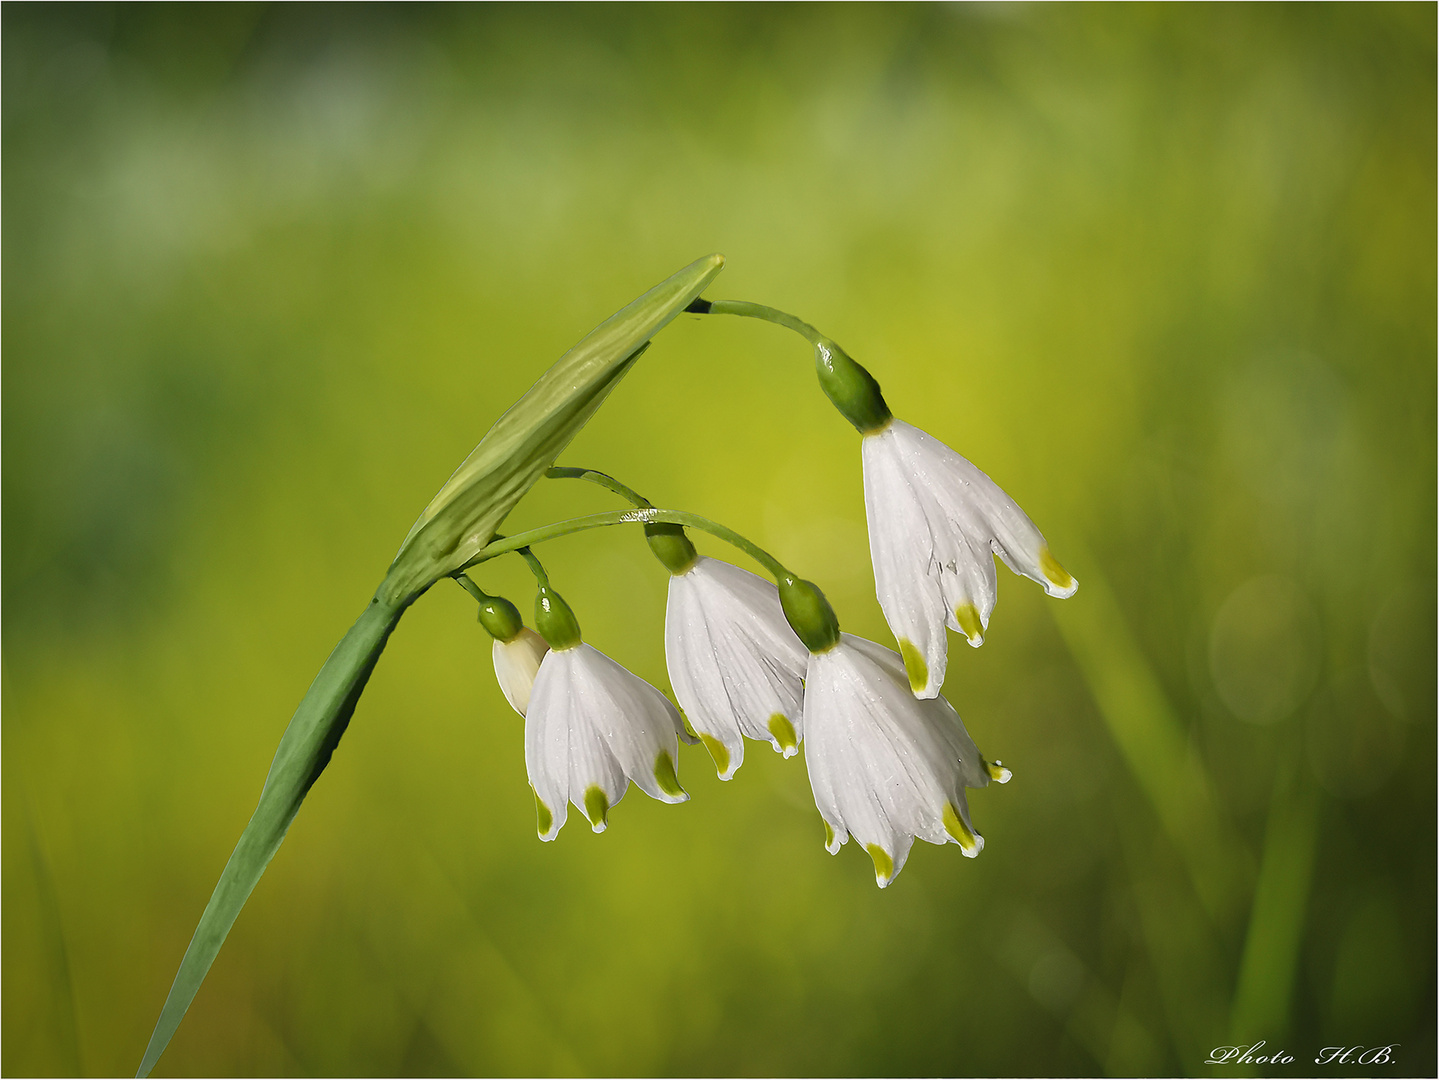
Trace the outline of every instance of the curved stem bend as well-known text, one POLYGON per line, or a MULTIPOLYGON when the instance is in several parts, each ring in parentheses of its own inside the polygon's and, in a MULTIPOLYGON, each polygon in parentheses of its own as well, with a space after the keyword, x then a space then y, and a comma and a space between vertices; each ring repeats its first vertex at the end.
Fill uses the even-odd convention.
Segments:
POLYGON ((721 524, 690 512, 650 507, 640 507, 635 509, 597 514, 556 523, 513 535, 493 542, 482 549, 460 569, 464 569, 495 557, 553 539, 592 529, 624 524, 670 523, 704 531, 742 550, 762 566, 779 582, 795 577, 786 567, 771 555, 741 535, 721 524))
POLYGON ((780 325, 800 335, 813 345, 829 344, 830 340, 811 325, 794 316, 765 305, 745 301, 718 300, 714 301, 698 301, 688 310, 699 310, 697 304, 708 304, 702 313, 725 314, 754 318, 780 325))
POLYGON ((585 480, 597 484, 626 499, 639 508, 651 508, 653 504, 633 490, 608 474, 593 469, 555 466, 548 469, 545 476, 552 479, 573 478, 585 480))

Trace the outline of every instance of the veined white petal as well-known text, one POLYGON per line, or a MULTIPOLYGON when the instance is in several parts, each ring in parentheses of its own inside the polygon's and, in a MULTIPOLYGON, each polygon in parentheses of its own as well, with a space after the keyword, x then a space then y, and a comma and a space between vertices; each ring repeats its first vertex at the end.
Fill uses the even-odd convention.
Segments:
POLYGON ((687 572, 670 578, 666 616, 666 659, 676 697, 713 756, 721 779, 729 779, 743 761, 743 737, 766 741, 788 757, 796 753, 802 734, 802 679, 808 654, 785 620, 775 585, 730 564, 701 556, 687 572))
POLYGON ((1041 584, 1051 596, 1063 598, 1074 594, 1078 584, 1050 555, 1042 533, 1018 504, 978 467, 943 443, 913 426, 895 421, 896 439, 907 446, 912 457, 927 463, 927 473, 933 477, 933 490, 951 521, 975 538, 987 538, 991 547, 1010 569, 1041 584))
POLYGON ((540 635, 526 627, 521 627, 519 634, 508 642, 493 641, 492 656, 497 681, 504 695, 511 706, 521 717, 525 716, 535 679, 541 662, 549 647, 540 635))
POLYGON ((938 694, 946 673, 947 647, 944 631, 947 616, 942 578, 942 560, 936 555, 935 534, 924 502, 911 481, 895 431, 897 421, 879 433, 862 438, 863 476, 869 536, 877 597, 891 629, 899 643, 914 694, 930 699, 938 694))
POLYGON ((966 534, 956 531, 953 535, 955 550, 953 556, 942 563, 941 583, 946 611, 946 623, 952 630, 964 634, 971 647, 980 647, 997 595, 995 563, 987 543, 975 550, 975 542, 966 534))
POLYGON ((1068 597, 1078 585, 1052 556, 1042 534, 1018 505, 983 472, 947 446, 904 421, 895 420, 861 440, 867 515, 878 599, 900 647, 915 695, 936 698, 944 678, 947 658, 946 625, 964 634, 972 646, 981 645, 996 598, 995 554, 1014 571, 1040 582, 1053 597, 1068 597))
POLYGON ((569 686, 569 669, 572 663, 573 649, 547 653, 541 662, 532 690, 525 720, 525 747, 527 771, 537 802, 540 838, 547 841, 555 838, 567 819, 567 806, 570 800, 570 729, 573 722, 573 702, 569 686))
MULTIPOLYGON (((896 710, 896 717, 928 754, 942 756, 947 762, 958 762, 961 787, 955 794, 963 799, 963 787, 986 787, 993 778, 985 761, 953 706, 943 696, 919 701, 918 721, 906 710, 896 710)), ((901 659, 894 651, 867 639, 851 636, 849 644, 867 657, 888 674, 895 685, 904 686, 907 677, 901 659)), ((1006 774, 1003 782, 1008 782, 1007 770, 998 770, 1006 774)))
POLYGON ((842 633, 838 646, 811 658, 805 685, 806 759, 817 806, 828 830, 827 848, 834 853, 852 834, 874 859, 877 881, 883 888, 901 871, 915 837, 936 844, 955 842, 971 857, 982 850, 983 840, 971 825, 964 787, 988 784, 990 774, 957 714, 945 699, 917 699, 911 694, 903 661, 891 649, 842 633))
POLYGON ((545 653, 535 680, 526 716, 526 765, 538 804, 541 839, 554 839, 567 817, 567 803, 572 803, 586 816, 595 832, 605 831, 608 809, 621 801, 631 779, 653 797, 670 803, 688 800, 676 778, 678 714, 660 692, 584 642, 571 648, 545 653))
MULTIPOLYGON (((589 645, 577 646, 575 690, 585 706, 587 722, 601 739, 609 755, 627 777, 653 798, 670 803, 686 802, 689 797, 679 786, 675 776, 678 759, 676 730, 683 724, 676 709, 659 690, 589 645), (658 764, 661 753, 667 756, 668 766, 658 764)), ((620 801, 617 793, 610 805, 620 801)))

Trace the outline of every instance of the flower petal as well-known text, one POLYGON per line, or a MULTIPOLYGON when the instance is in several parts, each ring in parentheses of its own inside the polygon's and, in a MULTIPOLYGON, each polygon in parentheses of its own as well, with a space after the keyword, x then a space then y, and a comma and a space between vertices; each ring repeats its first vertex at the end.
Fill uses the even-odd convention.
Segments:
POLYGON ((726 562, 700 557, 687 572, 670 578, 666 617, 666 654, 671 682, 677 698, 714 759, 721 779, 729 779, 743 761, 743 738, 763 739, 788 756, 797 751, 802 723, 802 678, 808 655, 784 618, 775 585, 726 562))
POLYGON ((508 642, 493 641, 492 658, 497 681, 504 695, 511 706, 521 717, 525 716, 534 683, 541 662, 549 647, 540 635, 526 627, 521 627, 519 633, 508 642))
POLYGON ((997 595, 995 554, 1014 571, 1040 582, 1052 596, 1065 597, 1074 593, 1078 583, 1056 562, 1039 530, 1017 504, 983 472, 943 443, 901 420, 892 420, 885 428, 863 437, 862 452, 866 505, 877 596, 903 657, 915 695, 935 698, 944 679, 947 652, 944 625, 964 634, 972 646, 981 645, 997 595))
MULTIPOLYGON (((618 803, 629 780, 657 800, 674 803, 687 801, 689 797, 674 778, 677 757, 677 731, 681 724, 677 710, 659 690, 586 643, 576 646, 574 690, 584 705, 584 722, 575 726, 592 738, 596 747, 595 760, 612 767, 613 772, 597 769, 593 781, 607 797, 610 807, 618 803), (668 767, 660 762, 661 753, 667 756, 668 767)), ((589 745, 586 740, 575 740, 575 746, 589 745)))
POLYGON ((1012 570, 1041 584, 1051 596, 1062 598, 1073 595, 1078 584, 1054 559, 1040 530, 1011 497, 978 467, 943 443, 917 428, 895 420, 897 439, 912 448, 912 453, 931 463, 936 492, 953 522, 975 539, 986 536, 993 550, 1012 570))
POLYGON ((569 733, 572 720, 572 697, 569 686, 570 650, 547 653, 541 663, 531 694, 525 721, 525 747, 527 771, 536 800, 542 840, 553 840, 565 822, 570 798, 569 733))
POLYGON ((894 434, 897 421, 881 432, 862 439, 863 474, 868 527, 877 598, 900 647, 913 693, 928 698, 937 695, 945 677, 947 646, 944 633, 947 612, 942 579, 942 561, 936 556, 935 534, 923 500, 913 485, 901 444, 894 434))
POLYGON ((827 848, 834 853, 851 834, 872 855, 879 885, 884 888, 902 868, 915 837, 938 845, 956 841, 970 857, 982 850, 983 841, 970 822, 964 786, 983 786, 1007 771, 986 764, 954 710, 944 698, 916 699, 911 693, 901 657, 883 646, 843 633, 837 647, 812 657, 806 680, 806 759, 817 806, 827 828, 827 848))
POLYGON ((923 819, 937 814, 939 788, 932 771, 898 737, 892 713, 897 709, 912 711, 918 706, 906 687, 852 645, 851 635, 841 635, 841 645, 812 659, 806 684, 806 711, 810 726, 805 758, 826 783, 832 811, 845 828, 865 846, 878 845, 901 867, 911 835, 937 836, 937 819, 931 827, 923 819), (937 807, 927 814, 926 804, 937 807))

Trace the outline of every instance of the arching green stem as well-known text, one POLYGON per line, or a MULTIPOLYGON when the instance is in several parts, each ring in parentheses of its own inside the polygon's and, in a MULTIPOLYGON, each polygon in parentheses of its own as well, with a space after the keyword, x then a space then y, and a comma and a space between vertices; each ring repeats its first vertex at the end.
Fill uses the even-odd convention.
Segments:
POLYGON ((528 546, 518 549, 518 553, 523 557, 536 579, 539 586, 548 587, 550 583, 547 572, 542 564, 528 546))
MULTIPOLYGON (((683 575, 693 568, 698 559, 698 553, 681 526, 667 523, 647 523, 644 527, 644 535, 653 554, 672 574, 683 575)), ((641 508, 651 508, 653 504, 635 491, 608 474, 595 470, 576 467, 553 467, 546 472, 547 478, 573 478, 587 480, 621 496, 641 508)))
POLYGON ((629 501, 637 507, 648 508, 654 506, 651 502, 611 476, 597 470, 575 467, 562 467, 556 466, 547 470, 545 476, 552 479, 569 478, 582 479, 599 485, 629 501))
POLYGON ((862 434, 878 434, 886 428, 893 417, 877 382, 869 371, 851 357, 835 342, 798 318, 764 305, 740 301, 696 299, 686 310, 697 313, 728 314, 759 319, 787 328, 804 337, 813 347, 816 373, 823 390, 841 414, 862 434))
POLYGON ((828 338, 821 334, 811 325, 796 317, 768 306, 750 302, 726 300, 709 301, 699 298, 690 305, 687 311, 700 313, 727 314, 758 319, 779 325, 798 333, 813 345, 831 342, 828 338))
POLYGON ((592 529, 624 524, 670 523, 704 531, 742 550, 762 566, 780 583, 795 576, 774 557, 738 533, 714 521, 689 512, 650 507, 592 515, 556 523, 514 535, 487 545, 461 569, 531 545, 592 529))
POLYGON ((462 571, 451 576, 455 581, 478 602, 483 604, 493 599, 488 595, 467 575, 462 571))

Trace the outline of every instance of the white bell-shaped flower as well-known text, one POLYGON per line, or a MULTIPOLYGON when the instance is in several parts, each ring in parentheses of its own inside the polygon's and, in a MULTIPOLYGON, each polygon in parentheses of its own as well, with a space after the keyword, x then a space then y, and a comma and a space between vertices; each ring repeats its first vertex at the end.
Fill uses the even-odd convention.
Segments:
POLYGON ((729 780, 744 760, 743 738, 767 741, 786 758, 797 754, 802 735, 803 676, 809 655, 785 619, 775 584, 735 566, 713 558, 697 557, 685 572, 672 574, 668 589, 665 632, 667 666, 676 698, 714 760, 721 780, 729 780))
POLYGON ((965 635, 972 646, 980 646, 996 597, 995 554, 1015 572, 1039 582, 1052 597, 1069 597, 1078 584, 1053 558, 1041 532, 1019 506, 983 472, 947 446, 907 423, 894 419, 862 438, 863 477, 871 551, 878 600, 900 647, 912 692, 923 698, 936 698, 944 681, 947 660, 946 625, 965 635))
POLYGON ((606 829, 608 809, 621 800, 631 780, 654 799, 670 803, 686 802, 690 796, 680 787, 676 772, 678 739, 684 731, 680 714, 660 691, 587 644, 578 642, 568 647, 556 647, 545 654, 534 682, 525 719, 525 749, 527 769, 537 804, 539 838, 552 841, 567 819, 567 804, 573 802, 598 834, 606 829))
POLYGON ((875 643, 843 632, 833 647, 810 657, 805 690, 805 756, 816 804, 826 825, 826 849, 835 854, 852 834, 873 858, 877 883, 884 888, 901 871, 915 837, 937 844, 958 843, 966 856, 974 857, 983 849, 983 837, 972 828, 964 788, 1009 781, 1009 770, 983 759, 954 709, 944 698, 918 699, 910 692, 901 656, 875 643))
POLYGON ((507 701, 521 717, 525 716, 536 676, 544 656, 550 650, 541 635, 522 625, 509 641, 493 640, 492 655, 496 678, 507 701))

